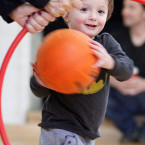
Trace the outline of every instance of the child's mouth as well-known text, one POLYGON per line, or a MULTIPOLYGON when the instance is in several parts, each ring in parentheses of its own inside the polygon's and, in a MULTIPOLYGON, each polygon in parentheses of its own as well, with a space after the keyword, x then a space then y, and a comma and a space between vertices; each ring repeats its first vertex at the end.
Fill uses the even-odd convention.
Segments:
POLYGON ((88 27, 86 28, 92 29, 96 29, 97 25, 89 24, 84 24, 88 27))

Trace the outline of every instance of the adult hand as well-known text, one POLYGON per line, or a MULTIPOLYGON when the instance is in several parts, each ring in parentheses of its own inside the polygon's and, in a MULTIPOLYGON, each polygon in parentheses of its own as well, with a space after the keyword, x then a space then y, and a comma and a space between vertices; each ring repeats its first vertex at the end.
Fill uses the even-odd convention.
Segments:
POLYGON ((124 95, 134 96, 140 93, 145 92, 145 79, 138 76, 134 77, 126 81, 122 82, 120 82, 111 78, 111 83, 112 87, 116 88, 118 91, 124 95))
POLYGON ((134 77, 129 80, 129 83, 128 86, 129 84, 128 95, 133 96, 143 92, 145 92, 145 79, 141 77, 137 76, 135 77, 134 77))
POLYGON ((48 12, 44 11, 38 11, 40 12, 33 13, 26 21, 25 27, 26 26, 28 30, 28 31, 32 33, 41 32, 49 23, 50 22, 55 20, 55 17, 49 14, 48 12))
POLYGON ((40 31, 45 28, 44 27, 48 25, 49 21, 53 21, 56 19, 48 13, 44 11, 41 11, 40 13, 40 9, 38 9, 33 6, 29 4, 24 4, 22 5, 21 5, 12 11, 9 16, 21 26, 24 27, 26 25, 27 28, 29 32, 34 33, 38 32, 36 31, 40 31))
POLYGON ((81 0, 50 0, 46 6, 44 8, 45 10, 54 16, 57 17, 61 16, 67 12, 69 12, 74 8, 81 9, 82 5, 81 0))
MULTIPOLYGON (((116 89, 122 94, 125 95, 129 95, 130 88, 129 85, 130 84, 129 81, 125 81, 121 82, 116 80, 113 82, 115 82, 112 86, 116 89)), ((112 81, 112 80, 111 79, 111 81, 112 81)), ((111 83, 112 85, 112 82, 111 83)))

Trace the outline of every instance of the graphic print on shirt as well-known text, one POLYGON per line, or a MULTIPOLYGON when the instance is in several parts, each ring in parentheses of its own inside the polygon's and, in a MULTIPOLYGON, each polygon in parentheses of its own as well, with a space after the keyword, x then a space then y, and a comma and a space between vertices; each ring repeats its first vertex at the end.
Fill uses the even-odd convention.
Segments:
POLYGON ((101 72, 101 75, 100 73, 99 77, 96 82, 93 82, 91 86, 87 89, 83 90, 80 94, 82 94, 87 95, 96 93, 100 91, 104 86, 107 80, 109 75, 105 72, 101 72))

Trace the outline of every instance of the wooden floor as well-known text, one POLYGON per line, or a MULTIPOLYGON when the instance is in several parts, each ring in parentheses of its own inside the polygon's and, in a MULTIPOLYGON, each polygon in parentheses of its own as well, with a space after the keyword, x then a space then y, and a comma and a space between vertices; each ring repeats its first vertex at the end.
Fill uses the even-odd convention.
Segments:
MULTIPOLYGON (((29 122, 27 124, 23 125, 6 125, 6 129, 11 145, 37 145, 39 144, 39 140, 40 128, 37 126, 38 122, 38 117, 35 117, 35 119, 29 120, 29 122)), ((108 121, 105 121, 102 126, 101 125, 100 132, 102 137, 97 139, 95 145, 123 145, 118 142, 118 141, 120 137, 120 132, 117 130, 115 128, 112 124, 108 123, 108 121)), ((134 143, 132 144, 122 144, 125 145, 139 145, 134 143)), ((0 145, 3 145, 2 141, 0 139, 0 145)), ((37 114, 36 116, 38 116, 37 114)))

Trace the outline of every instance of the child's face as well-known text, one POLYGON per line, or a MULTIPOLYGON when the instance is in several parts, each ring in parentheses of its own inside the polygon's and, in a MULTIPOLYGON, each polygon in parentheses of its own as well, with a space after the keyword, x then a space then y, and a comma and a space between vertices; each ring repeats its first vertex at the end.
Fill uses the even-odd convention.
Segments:
POLYGON ((71 12, 68 15, 65 20, 67 21, 69 28, 78 30, 86 34, 90 37, 92 38, 101 32, 105 25, 108 13, 108 0, 82 0, 83 6, 83 8, 81 10, 75 9, 71 12))

